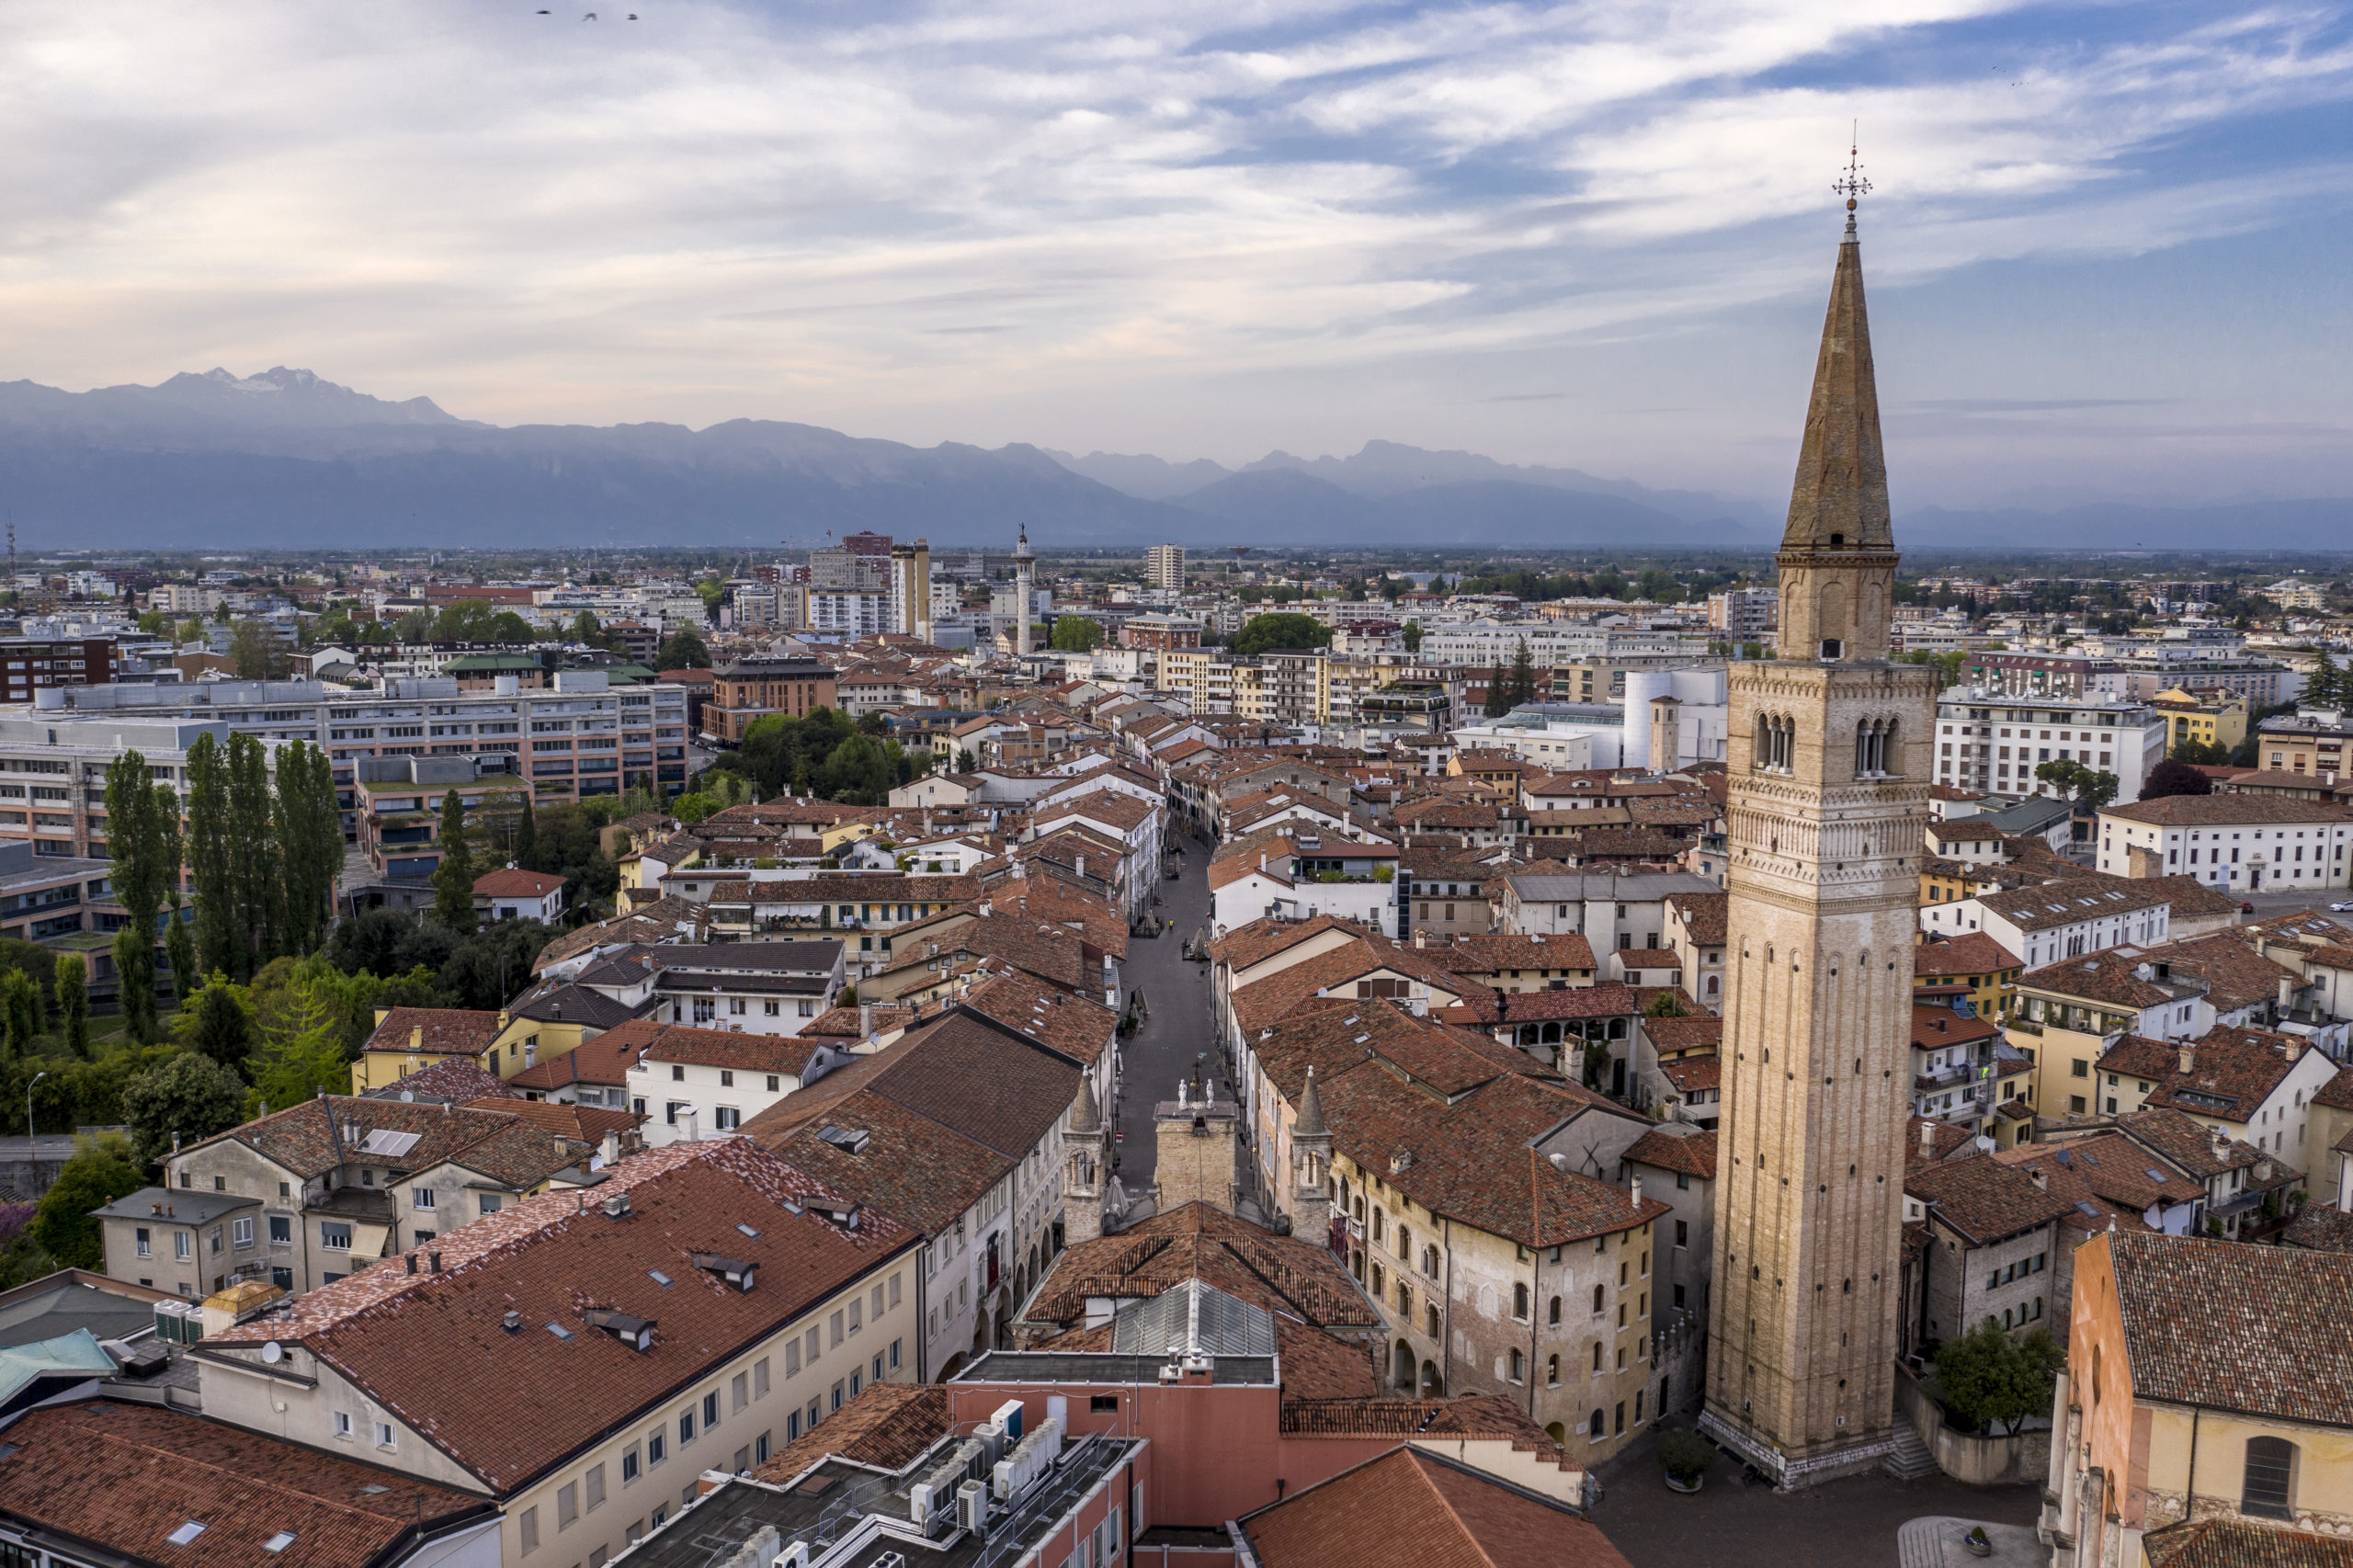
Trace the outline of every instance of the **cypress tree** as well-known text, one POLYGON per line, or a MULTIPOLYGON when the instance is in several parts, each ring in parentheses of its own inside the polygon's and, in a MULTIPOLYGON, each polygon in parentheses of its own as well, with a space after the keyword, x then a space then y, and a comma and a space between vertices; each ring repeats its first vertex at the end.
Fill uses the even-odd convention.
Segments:
POLYGON ((167 899, 176 897, 181 855, 177 794, 169 787, 155 784, 142 753, 126 750, 108 768, 106 788, 108 852, 113 863, 112 884, 128 921, 115 945, 126 1024, 134 1040, 146 1044, 155 1039, 153 946, 156 921, 167 899))
POLYGON ((474 874, 465 823, 463 802, 456 789, 446 793, 442 805, 438 837, 441 860, 433 879, 437 890, 436 916, 451 930, 465 935, 475 929, 472 891, 474 874))
POLYGON ((1509 711, 1510 701, 1506 673, 1501 665, 1494 665, 1489 671, 1483 711, 1486 716, 1498 717, 1509 711))
POLYGON ((78 955, 68 954, 57 959, 52 980, 59 1002, 65 1044, 73 1056, 88 1057, 88 1024, 89 1007, 85 961, 78 955))
POLYGON ((166 927, 165 946, 172 974, 176 1004, 184 1006, 199 983, 197 949, 188 922, 176 905, 166 927))
POLYGON ((516 831, 514 852, 515 864, 520 869, 536 871, 545 869, 538 864, 535 811, 531 795, 527 791, 523 797, 516 831))

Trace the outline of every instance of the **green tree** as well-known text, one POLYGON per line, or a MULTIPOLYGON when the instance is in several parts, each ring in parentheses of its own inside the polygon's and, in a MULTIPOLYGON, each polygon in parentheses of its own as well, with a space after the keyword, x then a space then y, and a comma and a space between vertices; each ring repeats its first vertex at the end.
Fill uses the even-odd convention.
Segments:
MULTIPOLYGON (((313 1098, 322 1089, 334 1095, 350 1092, 349 1062, 362 1035, 354 1040, 353 994, 363 987, 370 999, 381 987, 370 975, 363 986, 355 977, 344 975, 323 958, 314 956, 298 961, 283 958, 267 968, 253 987, 256 1045, 249 1061, 253 1096, 246 1112, 251 1117, 313 1098)), ((372 1023, 372 1008, 362 1015, 372 1023)))
POLYGON ((1066 614, 1058 617, 1053 623, 1051 648, 1061 652, 1091 653, 1101 643, 1103 636, 1101 625, 1091 618, 1066 614))
POLYGON ((433 873, 433 917, 449 930, 467 933, 473 929, 473 846, 466 844, 466 801, 453 790, 442 797, 442 816, 435 842, 440 846, 440 865, 433 873))
POLYGON ((1492 665, 1488 671, 1483 711, 1486 717, 1499 717, 1510 711, 1511 697, 1507 675, 1502 665, 1492 665))
POLYGON ((247 680, 280 679, 286 672, 286 657, 275 634, 266 622, 250 619, 237 623, 230 640, 228 656, 237 678, 247 680))
POLYGON ((132 1159, 131 1142, 118 1133, 76 1140, 76 1152, 63 1165, 55 1183, 41 1199, 27 1234, 63 1267, 96 1270, 103 1267, 102 1234, 92 1211, 138 1191, 146 1182, 132 1159))
POLYGON ((210 734, 199 735, 188 752, 188 862, 195 905, 195 942, 202 967, 233 972, 242 968, 234 880, 235 845, 233 833, 229 766, 226 750, 210 734))
POLYGON ((2088 767, 2072 759, 2062 759, 2041 764, 2035 769, 2037 778, 2056 785, 2070 795, 2077 812, 2091 812, 2112 801, 2120 784, 2116 775, 2088 767))
POLYGON ((2015 1338, 1990 1317, 1961 1337, 1944 1342, 1934 1361, 1945 1404, 1965 1425, 1975 1429, 1999 1426, 2005 1433, 2014 1433, 2025 1419, 2050 1412, 2057 1376, 2065 1356, 2047 1331, 2040 1328, 2015 1338))
POLYGON ((659 671, 710 668, 712 661, 704 640, 690 629, 681 629, 666 636, 655 654, 655 666, 659 671))
POLYGON ((40 990, 24 970, 11 969, 0 974, 0 1022, 5 1022, 7 1050, 13 1057, 33 1054, 43 1019, 40 990))
POLYGON ((1246 622, 1234 641, 1233 653, 1249 657, 1273 649, 1302 650, 1320 648, 1329 644, 1333 630, 1304 614, 1293 612, 1278 612, 1256 616, 1246 622))
POLYGON ((536 812, 531 794, 527 791, 521 797, 515 828, 514 847, 514 863, 520 869, 537 870, 543 869, 538 863, 538 842, 536 812))
POLYGON ((89 1004, 86 964, 83 958, 75 954, 61 955, 55 966, 53 982, 67 1049, 74 1056, 86 1058, 89 1053, 88 1028, 89 1004))
POLYGON ((2137 799, 2143 801, 2183 795, 2204 795, 2211 792, 2211 779, 2187 761, 2167 757, 2151 768, 2137 799))
POLYGON ((246 1086, 238 1074, 198 1051, 182 1051, 158 1066, 131 1079, 121 1092, 123 1116, 132 1130, 135 1153, 146 1166, 156 1166, 171 1153, 176 1134, 184 1143, 198 1142, 235 1127, 245 1119, 246 1086))
POLYGON ((2353 704, 2347 700, 2353 694, 2348 688, 2353 683, 2336 665, 2328 650, 2325 646, 2321 651, 2314 669, 2307 678, 2302 692, 2302 701, 2308 706, 2327 709, 2341 709, 2353 704))
POLYGON ((335 886, 343 866, 345 846, 331 761, 324 750, 307 742, 298 742, 278 753, 273 815, 284 890, 276 902, 283 926, 280 950, 300 955, 316 951, 332 915, 335 886))
POLYGON ((1510 674, 1510 700, 1515 707, 1535 701, 1539 696, 1537 676, 1532 656, 1523 637, 1518 642, 1510 674))
POLYGON ((462 799, 454 788, 446 793, 441 805, 438 839, 439 864, 432 878, 436 888, 435 916, 447 929, 462 934, 472 932, 476 927, 472 892, 475 878, 462 799))
POLYGON ((124 930, 132 939, 116 943, 122 1003, 129 1034, 142 1044, 155 1040, 153 937, 161 913, 177 903, 183 853, 179 798, 170 786, 156 783, 142 755, 131 749, 109 766, 105 790, 112 887, 128 917, 124 930))
POLYGON ((254 1007, 248 988, 230 981, 225 974, 217 971, 183 1005, 175 1021, 175 1035, 180 1044, 241 1074, 254 1048, 254 1007))
POLYGON ((278 835, 268 754, 256 737, 242 732, 232 735, 228 748, 229 819, 232 835, 231 884, 239 932, 237 946, 240 963, 231 973, 239 981, 249 980, 257 968, 277 955, 285 927, 284 848, 278 835))
POLYGON ((436 983, 446 1006, 488 1011, 506 1006, 514 994, 530 982, 530 962, 546 945, 561 934, 561 928, 534 920, 491 921, 474 934, 460 940, 439 968, 436 983))
POLYGON ((1401 635, 1405 650, 1410 653, 1418 653, 1424 634, 1417 620, 1408 620, 1402 630, 1401 635))
POLYGON ((571 628, 572 640, 593 646, 602 647, 605 643, 605 638, 599 619, 593 611, 583 609, 576 614, 571 628))
POLYGON ((189 922, 175 910, 166 926, 164 944, 172 976, 175 1006, 183 1005, 199 984, 199 971, 196 947, 189 922))

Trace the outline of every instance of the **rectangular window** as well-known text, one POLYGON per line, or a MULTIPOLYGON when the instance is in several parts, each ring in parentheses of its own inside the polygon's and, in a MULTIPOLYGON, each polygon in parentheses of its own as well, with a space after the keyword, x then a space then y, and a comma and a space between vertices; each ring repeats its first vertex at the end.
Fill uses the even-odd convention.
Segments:
POLYGON ((142 1227, 135 1229, 135 1255, 142 1257, 148 1257, 152 1256, 151 1232, 146 1228, 142 1227))
POLYGON ((606 1471, 602 1463, 589 1468, 585 1476, 585 1508, 591 1512, 606 1501, 606 1471))
POLYGON ((621 1458, 621 1479, 624 1486, 634 1483, 640 1476, 642 1470, 642 1462, 640 1451, 637 1446, 633 1444, 623 1450, 621 1458))
POLYGON ((180 1231, 175 1233, 174 1239, 175 1258, 185 1262, 191 1258, 193 1250, 193 1240, 191 1233, 180 1231))
POLYGON ((292 1221, 290 1216, 274 1215, 268 1217, 268 1241, 274 1244, 290 1244, 292 1221))
POLYGON ((646 1443, 646 1459, 649 1465, 657 1465, 666 1460, 667 1439, 665 1434, 658 1430, 649 1435, 646 1443))
POLYGON ((702 1403, 702 1421, 706 1428, 715 1426, 720 1419, 720 1394, 714 1391, 704 1396, 702 1403))
POLYGON ((889 1369, 894 1371, 900 1369, 902 1362, 902 1341, 894 1339, 890 1346, 888 1353, 889 1369))
POLYGON ((894 1272, 888 1283, 888 1297, 890 1308, 897 1308, 902 1302, 902 1275, 894 1272))
POLYGON ((845 1313, 841 1311, 837 1310, 830 1314, 828 1346, 836 1347, 843 1343, 845 1336, 845 1313))
POLYGON ((679 1415, 677 1422, 678 1443, 682 1448, 692 1441, 696 1434, 696 1413, 690 1409, 679 1415))
POLYGON ((352 1228, 348 1222, 334 1221, 321 1221, 321 1244, 324 1249, 349 1252, 352 1243, 352 1228))
POLYGON ((540 1543, 537 1507, 524 1509, 519 1517, 518 1527, 521 1552, 528 1554, 537 1550, 540 1543))
POLYGON ((770 1384, 769 1359, 764 1358, 756 1362, 752 1369, 752 1397, 756 1399, 763 1397, 769 1392, 770 1384))
POLYGON ((804 1344, 804 1358, 813 1365, 820 1355, 819 1332, 816 1328, 813 1327, 806 1333, 804 1344))
POLYGON ((788 1342, 785 1347, 785 1374, 788 1379, 798 1374, 801 1369, 801 1342, 797 1338, 788 1342))
POLYGON ((495 1194, 484 1193, 479 1196, 480 1213, 484 1217, 499 1212, 503 1206, 503 1196, 495 1194))
POLYGON ((830 1397, 830 1409, 838 1412, 845 1403, 845 1383, 837 1381, 832 1387, 830 1397))
POLYGON ((573 1526, 577 1521, 579 1513, 578 1486, 576 1483, 568 1483, 559 1487, 556 1495, 556 1520, 559 1532, 573 1526))
POLYGON ((860 1332, 862 1327, 862 1301, 853 1298, 847 1305, 847 1323, 849 1334, 855 1335, 860 1332))
POLYGON ((247 1248, 253 1245, 255 1239, 254 1221, 250 1216, 232 1220, 232 1245, 239 1249, 247 1248))
POLYGON ((437 1208, 438 1197, 433 1188, 415 1188, 412 1193, 412 1204, 415 1209, 429 1210, 437 1208))

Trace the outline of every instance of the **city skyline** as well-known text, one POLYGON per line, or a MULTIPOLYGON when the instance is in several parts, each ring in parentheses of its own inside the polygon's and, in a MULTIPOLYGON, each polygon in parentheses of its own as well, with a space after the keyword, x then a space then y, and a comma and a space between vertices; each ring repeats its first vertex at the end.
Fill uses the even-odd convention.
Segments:
POLYGON ((2342 380, 2343 101, 2353 83, 2343 7, 2273 12, 1949 4, 1865 27, 1813 7, 1129 11, 1117 17, 909 6, 847 25, 764 7, 670 6, 606 17, 449 9, 153 17, 100 6, 41 19, 9 46, 17 79, 10 375, 74 389, 279 363, 494 423, 779 418, 916 444, 1009 442, 1245 463, 1279 448, 1310 458, 1385 439, 1765 500, 1785 484, 1816 278, 1836 240, 1835 176, 1857 119, 1874 193, 1862 214, 1883 337, 1904 347, 1884 393, 1907 506, 2231 501, 2353 491, 2342 380))

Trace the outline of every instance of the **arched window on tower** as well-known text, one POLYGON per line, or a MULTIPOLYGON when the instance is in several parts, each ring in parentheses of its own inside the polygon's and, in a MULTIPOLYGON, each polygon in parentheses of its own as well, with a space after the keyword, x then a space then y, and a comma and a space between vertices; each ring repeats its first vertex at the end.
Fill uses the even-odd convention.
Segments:
POLYGON ((1895 721, 1890 719, 1863 720, 1858 726, 1855 742, 1855 776, 1859 778, 1876 778, 1889 776, 1893 770, 1891 765, 1894 753, 1895 721))

